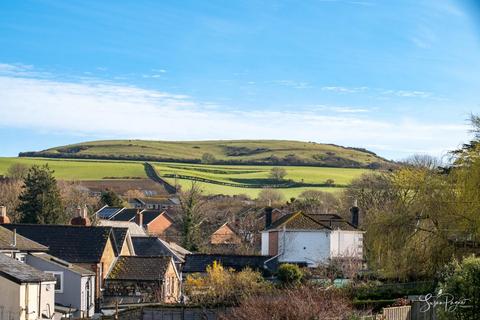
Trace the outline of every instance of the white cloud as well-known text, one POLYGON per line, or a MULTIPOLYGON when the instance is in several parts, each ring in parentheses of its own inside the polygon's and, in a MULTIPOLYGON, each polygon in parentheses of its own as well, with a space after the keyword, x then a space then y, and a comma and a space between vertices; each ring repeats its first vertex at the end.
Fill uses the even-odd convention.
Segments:
POLYGON ((188 96, 112 83, 93 81, 77 83, 31 77, 13 76, 0 72, 0 126, 69 134, 86 135, 97 138, 135 138, 169 140, 238 139, 284 139, 313 141, 363 147, 371 145, 377 146, 374 150, 394 155, 404 152, 436 152, 456 147, 468 138, 466 126, 436 123, 407 119, 395 119, 396 122, 376 119, 373 112, 367 113, 368 108, 340 107, 314 108, 303 110, 271 111, 258 108, 254 110, 240 110, 198 101, 188 96), (324 111, 336 111, 329 115, 324 111), (362 117, 357 117, 356 113, 362 113, 362 117))
POLYGON ((312 87, 309 82, 303 81, 285 80, 275 80, 277 81, 273 81, 273 83, 280 85, 297 89, 305 89, 312 88, 312 87))
POLYGON ((340 93, 356 93, 363 92, 369 89, 367 88, 369 87, 351 87, 353 88, 338 86, 325 86, 321 88, 323 92, 324 91, 330 91, 340 93))

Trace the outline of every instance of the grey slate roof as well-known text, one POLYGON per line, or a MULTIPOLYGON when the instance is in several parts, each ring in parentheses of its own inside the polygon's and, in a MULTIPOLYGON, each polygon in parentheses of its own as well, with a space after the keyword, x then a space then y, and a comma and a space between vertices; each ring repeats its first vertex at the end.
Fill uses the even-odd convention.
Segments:
MULTIPOLYGON (((16 229, 18 234, 47 246, 51 255, 72 263, 98 263, 100 260, 106 245, 110 238, 114 240, 113 232, 111 227, 76 226, 64 225, 45 225, 23 224, 5 224, 3 226, 11 230, 16 229)), ((117 245, 114 249, 118 250, 117 245)))
POLYGON ((150 257, 159 256, 170 256, 174 258, 174 262, 184 262, 169 246, 169 244, 156 237, 132 237, 132 242, 134 247, 135 253, 138 256, 150 257))
POLYGON ((19 284, 24 283, 35 283, 51 281, 55 281, 55 277, 53 275, 45 273, 34 268, 26 264, 9 257, 3 254, 0 254, 0 276, 19 284))
POLYGON ((26 238, 19 234, 16 235, 16 246, 12 246, 13 238, 13 232, 5 227, 0 226, 0 250, 12 250, 27 251, 36 252, 43 251, 47 251, 48 249, 47 247, 36 242, 26 238))
POLYGON ((45 261, 49 263, 57 265, 69 270, 77 274, 82 276, 91 275, 96 275, 93 271, 86 269, 77 265, 52 256, 46 253, 33 253, 29 255, 45 261))
POLYGON ((110 220, 115 221, 132 221, 135 217, 138 210, 139 209, 133 209, 125 208, 110 218, 110 220))
POLYGON ((163 279, 172 258, 168 256, 156 257, 120 256, 107 279, 119 281, 123 280, 142 281, 158 281, 163 279))
POLYGON ((146 225, 147 225, 157 218, 162 215, 164 215, 173 222, 173 221, 164 210, 145 210, 142 212, 143 216, 143 224, 146 225))

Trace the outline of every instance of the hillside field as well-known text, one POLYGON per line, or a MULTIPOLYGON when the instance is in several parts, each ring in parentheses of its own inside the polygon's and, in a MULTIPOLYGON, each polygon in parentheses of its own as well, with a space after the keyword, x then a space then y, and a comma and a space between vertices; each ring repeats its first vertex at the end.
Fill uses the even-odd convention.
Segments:
MULTIPOLYGON (((278 184, 269 178, 271 166, 210 165, 174 163, 151 162, 157 173, 161 177, 172 185, 176 183, 185 189, 189 187, 193 179, 204 179, 212 183, 198 182, 203 191, 207 194, 225 194, 229 195, 246 194, 255 198, 265 185, 278 184)), ((28 166, 47 163, 55 172, 56 179, 75 180, 103 180, 129 178, 146 178, 143 162, 137 161, 74 160, 33 158, 0 158, 0 175, 5 174, 9 166, 15 163, 21 163, 28 166)), ((290 166, 283 166, 287 172, 285 179, 301 186, 278 188, 286 198, 295 197, 305 190, 321 190, 331 192, 337 192, 350 183, 350 181, 368 170, 364 169, 290 166), (336 186, 325 186, 326 179, 333 179, 336 186)))
POLYGON ((280 140, 228 140, 206 141, 159 141, 137 140, 106 140, 87 142, 52 148, 36 152, 24 152, 19 156, 35 157, 79 159, 127 160, 172 162, 187 163, 200 163, 228 165, 301 165, 348 168, 375 168, 389 163, 388 161, 365 149, 344 147, 336 145, 311 142, 280 140))
MULTIPOLYGON (((168 182, 173 185, 175 182, 183 188, 188 188, 191 184, 193 179, 187 177, 200 178, 217 182, 213 183, 198 182, 203 190, 207 193, 212 194, 222 193, 231 195, 238 194, 246 194, 252 197, 256 197, 261 190, 263 186, 277 183, 269 178, 270 171, 273 166, 225 166, 203 165, 192 165, 165 163, 155 163, 154 166, 158 174, 168 182), (245 184, 256 188, 251 188, 241 187, 245 184), (225 186, 217 183, 226 183, 230 185, 225 186)), ((291 180, 304 186, 279 188, 277 189, 283 192, 286 198, 295 197, 302 192, 306 190, 319 190, 331 192, 339 191, 344 187, 348 186, 352 179, 357 177, 369 170, 363 169, 335 168, 289 166, 291 167, 283 167, 288 172, 284 180, 291 180), (326 179, 333 179, 336 186, 325 186, 326 179)))

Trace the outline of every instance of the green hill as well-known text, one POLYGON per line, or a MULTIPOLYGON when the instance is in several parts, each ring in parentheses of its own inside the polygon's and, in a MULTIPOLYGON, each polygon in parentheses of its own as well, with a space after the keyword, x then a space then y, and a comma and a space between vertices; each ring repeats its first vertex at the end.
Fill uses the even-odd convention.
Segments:
POLYGON ((56 147, 41 151, 20 153, 19 157, 32 157, 84 159, 125 160, 150 161, 185 163, 197 163, 243 165, 294 165, 348 168, 378 168, 388 163, 388 161, 365 149, 344 147, 330 144, 318 144, 320 143, 280 140, 227 140, 205 141, 159 141, 137 140, 107 140, 103 141, 95 141, 56 147))

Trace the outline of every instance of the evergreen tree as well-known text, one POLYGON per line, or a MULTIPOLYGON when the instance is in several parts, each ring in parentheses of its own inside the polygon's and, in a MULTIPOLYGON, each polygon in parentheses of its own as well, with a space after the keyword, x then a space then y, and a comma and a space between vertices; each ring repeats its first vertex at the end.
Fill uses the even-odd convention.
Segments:
POLYGON ((54 171, 49 168, 48 165, 40 166, 34 165, 29 170, 24 180, 24 185, 22 193, 19 197, 20 203, 17 209, 21 216, 20 220, 22 223, 45 224, 59 224, 66 223, 68 218, 63 206, 62 201, 56 180, 53 175, 54 171))
POLYGON ((106 205, 114 207, 121 207, 125 206, 123 201, 114 191, 106 189, 103 193, 102 191, 101 199, 100 199, 103 204, 106 205))

